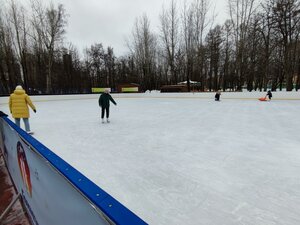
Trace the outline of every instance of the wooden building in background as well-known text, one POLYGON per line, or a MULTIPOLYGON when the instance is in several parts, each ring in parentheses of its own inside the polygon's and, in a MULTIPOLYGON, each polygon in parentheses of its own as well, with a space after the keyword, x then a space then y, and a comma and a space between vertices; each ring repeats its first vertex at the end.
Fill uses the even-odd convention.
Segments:
POLYGON ((121 84, 117 85, 117 89, 116 91, 120 93, 136 93, 140 92, 140 86, 139 84, 131 83, 124 83, 126 84, 121 84))

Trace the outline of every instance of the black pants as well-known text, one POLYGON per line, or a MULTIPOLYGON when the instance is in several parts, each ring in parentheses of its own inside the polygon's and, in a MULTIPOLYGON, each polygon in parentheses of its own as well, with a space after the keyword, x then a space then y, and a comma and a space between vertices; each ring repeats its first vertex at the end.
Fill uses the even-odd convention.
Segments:
POLYGON ((103 120, 104 116, 106 110, 106 118, 109 118, 109 107, 106 108, 102 107, 101 113, 101 117, 103 120))

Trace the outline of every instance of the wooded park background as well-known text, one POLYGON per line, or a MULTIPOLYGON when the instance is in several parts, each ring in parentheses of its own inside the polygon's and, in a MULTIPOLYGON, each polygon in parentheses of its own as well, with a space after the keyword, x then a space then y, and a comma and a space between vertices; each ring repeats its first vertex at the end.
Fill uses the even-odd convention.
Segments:
POLYGON ((211 3, 207 0, 196 0, 181 7, 173 0, 169 6, 163 7, 160 16, 159 32, 153 32, 147 14, 137 18, 132 27, 132 33, 126 43, 128 47, 128 53, 121 56, 115 55, 113 46, 103 46, 101 39, 96 43, 85 49, 82 57, 76 46, 66 40, 66 29, 69 18, 63 4, 45 4, 41 1, 32 0, 25 6, 14 0, 0 0, 0 95, 9 95, 19 83, 31 94, 66 94, 89 93, 93 87, 108 87, 115 89, 118 84, 127 83, 134 83, 139 84, 142 91, 151 90, 159 90, 161 86, 176 84, 183 81, 187 81, 187 89, 191 90, 189 80, 200 82, 200 91, 240 91, 245 88, 249 91, 257 90, 261 91, 281 89, 289 91, 300 89, 300 47, 299 43, 300 25, 300 0, 266 0, 259 3, 255 0, 228 0, 228 19, 222 24, 216 24, 211 3))

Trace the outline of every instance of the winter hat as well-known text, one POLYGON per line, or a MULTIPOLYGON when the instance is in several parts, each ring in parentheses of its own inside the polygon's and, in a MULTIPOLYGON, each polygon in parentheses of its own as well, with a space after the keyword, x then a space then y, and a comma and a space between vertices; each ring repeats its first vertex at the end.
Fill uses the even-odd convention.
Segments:
POLYGON ((22 86, 20 85, 18 85, 18 87, 17 85, 15 89, 18 90, 23 90, 22 86))

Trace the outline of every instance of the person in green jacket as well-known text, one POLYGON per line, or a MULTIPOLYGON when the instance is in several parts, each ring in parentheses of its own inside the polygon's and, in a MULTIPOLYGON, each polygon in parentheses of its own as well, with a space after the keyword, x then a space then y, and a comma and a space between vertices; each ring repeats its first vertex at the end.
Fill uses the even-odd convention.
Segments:
POLYGON ((109 114, 110 100, 114 105, 118 105, 117 104, 109 93, 109 89, 105 89, 105 92, 100 95, 99 101, 99 105, 102 109, 101 111, 101 115, 102 123, 104 123, 104 117, 106 111, 106 115, 107 123, 111 122, 109 120, 109 114))

